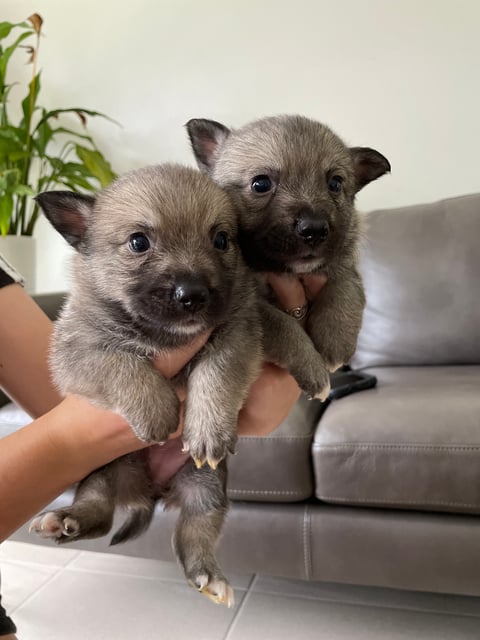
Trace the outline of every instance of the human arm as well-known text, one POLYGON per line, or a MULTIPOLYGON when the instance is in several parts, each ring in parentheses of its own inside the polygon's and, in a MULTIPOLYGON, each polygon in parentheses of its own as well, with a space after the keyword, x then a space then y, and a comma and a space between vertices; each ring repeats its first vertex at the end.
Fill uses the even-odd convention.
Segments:
POLYGON ((63 399, 51 382, 48 366, 48 349, 53 326, 49 318, 19 284, 11 284, 0 289, 0 388, 4 389, 10 397, 32 417, 37 417, 47 412, 63 399))

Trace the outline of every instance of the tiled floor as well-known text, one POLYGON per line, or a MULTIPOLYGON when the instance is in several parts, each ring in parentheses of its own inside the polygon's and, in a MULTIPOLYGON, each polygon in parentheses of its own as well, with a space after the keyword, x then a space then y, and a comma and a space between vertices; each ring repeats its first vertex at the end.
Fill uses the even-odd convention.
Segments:
POLYGON ((229 575, 235 591, 236 604, 233 609, 217 606, 188 587, 176 565, 126 557, 43 547, 8 541, 0 546, 0 561, 5 605, 17 624, 19 640, 104 640, 149 639, 164 640, 311 640, 480 640, 480 598, 457 597, 284 580, 263 576, 229 575))

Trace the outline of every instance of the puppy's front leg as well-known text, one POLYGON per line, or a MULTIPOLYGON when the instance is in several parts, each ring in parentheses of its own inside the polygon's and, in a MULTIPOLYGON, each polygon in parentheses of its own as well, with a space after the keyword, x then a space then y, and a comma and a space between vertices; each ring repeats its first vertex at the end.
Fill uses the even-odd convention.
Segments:
POLYGON ((252 318, 250 323, 245 320, 230 323, 230 328, 218 332, 205 347, 188 380, 183 437, 184 449, 189 451, 196 464, 200 468, 206 461, 213 469, 229 452, 233 453, 237 438, 237 428, 238 414, 247 395, 250 386, 260 370, 262 354, 260 338, 260 325, 256 318, 252 318))
POLYGON ((341 266, 329 275, 329 278, 320 295, 312 307, 307 322, 306 331, 310 336, 316 348, 328 364, 330 371, 334 371, 342 365, 348 363, 355 351, 362 320, 365 303, 365 296, 361 277, 357 270, 354 266, 341 266))
POLYGON ((67 358, 62 356, 62 351, 58 352, 61 357, 56 357, 55 349, 66 350, 60 341, 55 345, 52 360, 56 380, 63 391, 85 396, 99 406, 117 412, 125 418, 138 438, 147 442, 159 442, 167 439, 169 434, 177 429, 179 417, 179 400, 170 382, 155 370, 150 360, 130 353, 117 350, 103 351, 99 348, 81 349, 72 349, 70 344, 67 358))
POLYGON ((260 305, 263 330, 263 344, 266 360, 287 369, 294 378, 299 386, 309 397, 324 400, 328 397, 330 390, 330 381, 327 365, 321 354, 316 349, 313 343, 297 320, 282 311, 265 300, 261 300, 260 305))

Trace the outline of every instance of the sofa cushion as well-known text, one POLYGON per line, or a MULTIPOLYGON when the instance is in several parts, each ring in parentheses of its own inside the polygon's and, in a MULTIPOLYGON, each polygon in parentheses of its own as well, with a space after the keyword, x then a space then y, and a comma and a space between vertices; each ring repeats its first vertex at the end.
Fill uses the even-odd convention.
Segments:
POLYGON ((311 458, 311 449, 314 430, 319 417, 324 408, 320 401, 308 401, 303 395, 289 415, 275 431, 265 437, 251 436, 240 436, 237 446, 237 454, 229 459, 228 495, 233 499, 272 502, 295 502, 311 497, 313 493, 313 478, 311 458))
POLYGON ((364 319, 352 365, 357 368, 386 365, 480 364, 480 251, 478 246, 480 237, 480 194, 454 198, 435 203, 374 212, 366 215, 366 237, 363 244, 360 266, 368 296, 364 319))
POLYGON ((319 499, 334 503, 472 513, 480 513, 480 366, 450 366, 446 367, 401 367, 368 369, 379 379, 377 388, 352 395, 332 402, 323 415, 315 435, 313 449, 316 494, 319 499))

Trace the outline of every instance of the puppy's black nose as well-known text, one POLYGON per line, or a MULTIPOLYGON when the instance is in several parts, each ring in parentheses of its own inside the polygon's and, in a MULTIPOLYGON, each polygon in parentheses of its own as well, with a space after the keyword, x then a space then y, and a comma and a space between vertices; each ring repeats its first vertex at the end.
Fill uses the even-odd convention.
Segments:
POLYGON ((198 311, 206 305, 209 299, 209 290, 207 284, 203 278, 198 278, 191 276, 186 276, 175 281, 175 285, 173 293, 173 299, 184 307, 184 309, 193 313, 198 311))
POLYGON ((311 243, 316 242, 321 242, 326 240, 329 234, 329 225, 327 220, 324 217, 313 214, 303 215, 298 217, 295 223, 295 230, 297 234, 307 242, 311 243))

